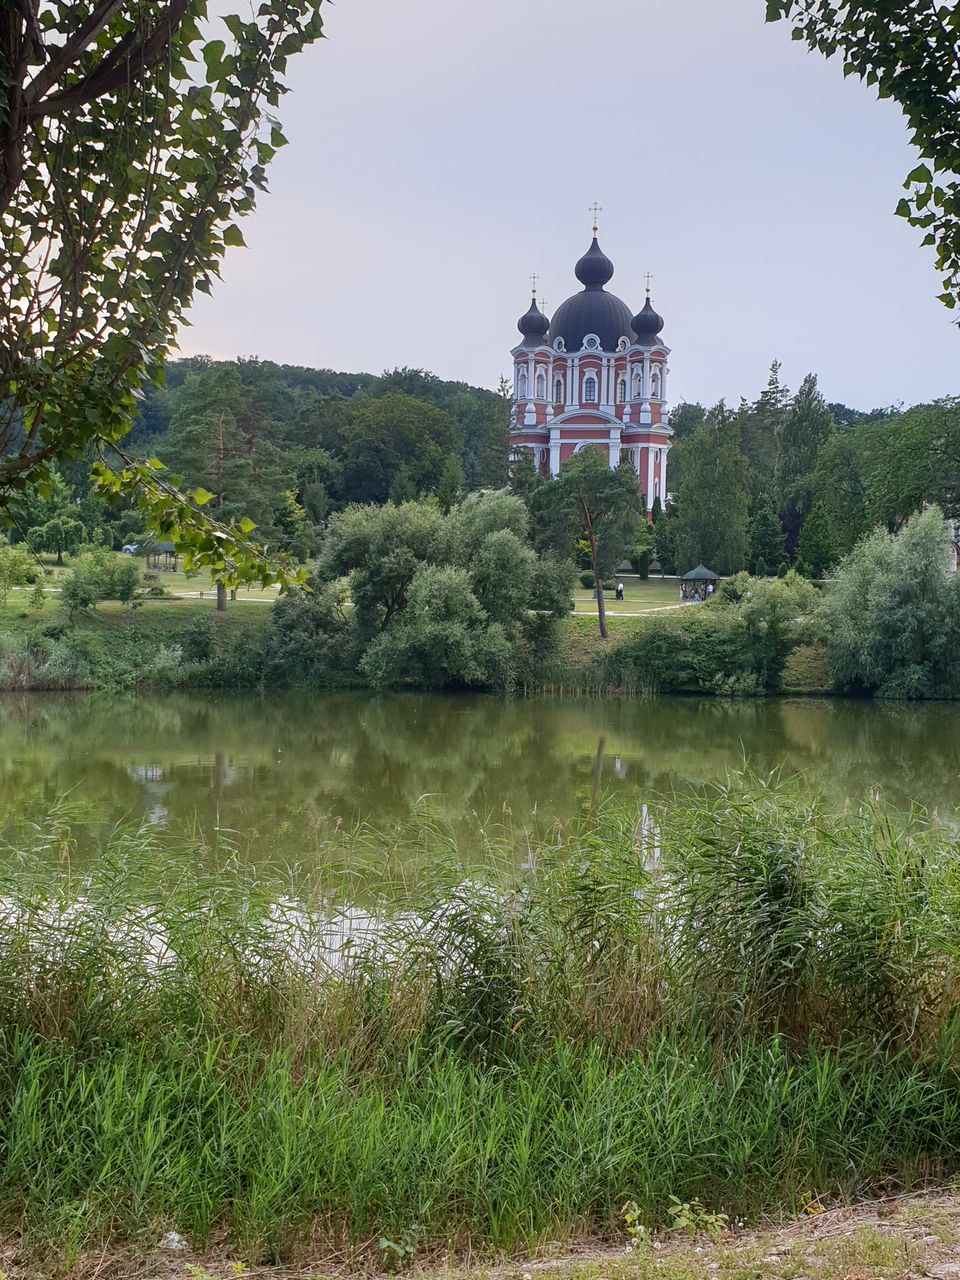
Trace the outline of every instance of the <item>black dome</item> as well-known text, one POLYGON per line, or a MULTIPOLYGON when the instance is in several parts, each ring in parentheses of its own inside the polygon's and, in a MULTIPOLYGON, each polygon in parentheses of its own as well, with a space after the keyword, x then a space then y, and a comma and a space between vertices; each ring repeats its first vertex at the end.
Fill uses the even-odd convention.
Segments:
POLYGON ((584 286, 583 291, 567 299, 554 314, 548 340, 552 343, 559 337, 563 339, 566 351, 578 351, 582 349, 585 337, 594 333, 599 339, 601 350, 613 352, 622 336, 632 342, 631 309, 621 300, 603 289, 615 273, 613 264, 600 248, 595 234, 587 253, 576 263, 575 274, 584 286))
POLYGON ((629 342, 633 342, 633 331, 631 325, 631 310, 625 302, 600 288, 588 288, 565 301, 554 314, 548 339, 551 343, 561 336, 568 352, 576 352, 582 348, 586 335, 595 334, 599 340, 601 349, 607 352, 614 352, 620 338, 626 336, 629 342))
POLYGON ((614 265, 600 248, 595 234, 588 252, 576 263, 575 274, 578 280, 588 288, 600 288, 609 282, 614 273, 614 265))
POLYGON ((640 343, 653 344, 664 327, 664 319, 653 309, 649 295, 641 312, 632 319, 632 326, 640 343))
POLYGON ((532 341, 534 345, 538 345, 544 341, 549 327, 549 320, 540 309, 535 296, 528 310, 519 320, 517 326, 526 343, 532 341))

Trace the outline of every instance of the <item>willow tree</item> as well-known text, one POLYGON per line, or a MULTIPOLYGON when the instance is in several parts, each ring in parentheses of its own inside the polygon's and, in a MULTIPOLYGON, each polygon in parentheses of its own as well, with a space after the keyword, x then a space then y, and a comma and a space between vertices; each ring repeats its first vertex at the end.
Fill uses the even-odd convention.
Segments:
POLYGON ((206 0, 102 0, 82 7, 73 0, 1 0, 0 22, 0 514, 11 520, 11 499, 24 492, 48 493, 58 464, 89 456, 100 493, 128 495, 157 535, 175 540, 189 562, 228 582, 278 578, 284 586, 296 575, 269 559, 252 539, 249 520, 225 527, 202 510, 210 495, 198 488, 188 499, 166 478, 157 460, 137 461, 122 448, 145 379, 157 380, 179 324, 197 290, 209 291, 227 247, 244 243, 238 224, 266 185, 266 166, 285 140, 272 113, 283 93, 287 60, 321 35, 320 0, 266 0, 248 15, 209 16, 206 0))
POLYGON ((945 289, 939 300, 952 309, 960 302, 960 10, 955 1, 931 0, 766 0, 767 21, 787 20, 792 23, 794 37, 828 57, 838 53, 844 63, 844 75, 855 75, 876 88, 880 97, 894 99, 902 110, 921 161, 908 175, 905 184, 908 193, 896 211, 925 232, 924 244, 934 246, 945 289))

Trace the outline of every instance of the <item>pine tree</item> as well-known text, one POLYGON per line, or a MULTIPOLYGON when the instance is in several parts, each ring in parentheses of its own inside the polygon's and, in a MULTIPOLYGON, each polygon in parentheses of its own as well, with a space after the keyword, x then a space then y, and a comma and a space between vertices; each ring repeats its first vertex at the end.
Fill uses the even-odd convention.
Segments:
POLYGON ((436 497, 441 508, 446 514, 456 504, 462 495, 464 484, 464 477, 462 469, 456 457, 450 454, 444 465, 439 478, 436 491, 436 497))
POLYGON ((678 499, 677 549, 682 571, 701 561, 723 575, 744 569, 748 553, 749 467, 741 451, 737 418, 720 402, 710 413, 707 422, 678 447, 682 453, 682 468, 678 499))
POLYGON ((767 387, 755 403, 751 405, 745 403, 741 405, 739 416, 741 447, 750 464, 751 470, 758 483, 768 487, 773 486, 777 455, 777 444, 790 398, 790 392, 780 381, 781 363, 775 359, 771 364, 767 387))
POLYGON ((808 572, 807 576, 822 578, 833 566, 838 558, 836 546, 831 531, 829 519, 824 504, 818 500, 813 506, 802 527, 798 544, 798 572, 802 572, 800 566, 802 561, 808 572))
POLYGON ((754 573, 759 574, 757 563, 761 560, 767 565, 778 565, 784 554, 784 538, 779 516, 774 498, 768 490, 760 489, 755 492, 751 510, 749 527, 750 561, 754 573))
POLYGON ((810 508, 814 473, 819 452, 834 430, 833 418, 818 387, 816 375, 811 373, 805 377, 784 418, 778 442, 776 477, 777 498, 789 552, 795 551, 801 525, 810 508))

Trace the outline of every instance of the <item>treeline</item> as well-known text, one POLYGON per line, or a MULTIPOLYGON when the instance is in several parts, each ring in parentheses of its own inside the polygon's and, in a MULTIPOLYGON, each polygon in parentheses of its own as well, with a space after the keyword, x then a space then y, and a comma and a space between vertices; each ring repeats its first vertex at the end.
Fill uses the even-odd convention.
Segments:
MULTIPOLYGON (((322 528, 333 514, 352 504, 400 502, 433 494, 446 511, 468 490, 504 485, 507 474, 509 404, 502 394, 443 379, 423 370, 397 369, 378 376, 301 368, 251 359, 222 362, 198 357, 170 362, 163 387, 147 386, 136 423, 124 446, 145 457, 157 457, 188 492, 200 486, 213 495, 209 509, 224 519, 253 519, 259 541, 302 561, 318 552, 322 528)), ((91 493, 89 457, 64 466, 48 492, 17 500, 12 537, 61 557, 82 545, 98 542, 117 548, 149 539, 141 516, 124 502, 111 507, 91 493)))
POLYGON ((676 440, 670 455, 668 481, 672 496, 663 510, 656 506, 655 550, 666 570, 682 572, 701 561, 723 575, 746 569, 762 577, 794 566, 805 576, 821 578, 874 527, 896 532, 911 514, 934 502, 950 517, 960 516, 960 399, 950 398, 904 410, 894 407, 863 413, 824 400, 814 374, 808 375, 794 395, 780 382, 780 364, 773 362, 767 387, 757 399, 731 411, 723 402, 708 410, 701 404, 679 404, 670 417, 676 440))

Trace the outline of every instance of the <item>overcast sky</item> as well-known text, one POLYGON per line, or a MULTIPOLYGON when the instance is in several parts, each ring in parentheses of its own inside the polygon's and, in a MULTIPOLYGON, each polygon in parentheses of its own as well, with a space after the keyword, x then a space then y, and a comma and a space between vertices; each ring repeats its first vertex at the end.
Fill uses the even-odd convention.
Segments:
POLYGON ((222 282, 193 308, 180 350, 223 358, 248 355, 308 366, 375 372, 405 364, 491 388, 509 367, 517 319, 529 302, 529 273, 537 270, 549 312, 578 288, 572 268, 589 243, 589 204, 602 204, 600 243, 617 268, 610 289, 639 310, 647 270, 671 349, 671 399, 755 399, 776 356, 791 387, 813 369, 828 399, 863 408, 960 392, 960 333, 941 304, 932 251, 919 248, 920 234, 893 214, 913 158, 899 110, 790 37, 786 24, 764 25, 761 0, 340 0, 326 7, 326 39, 291 62, 291 91, 280 107, 289 143, 271 169, 271 190, 243 228, 249 248, 228 251, 222 282))

